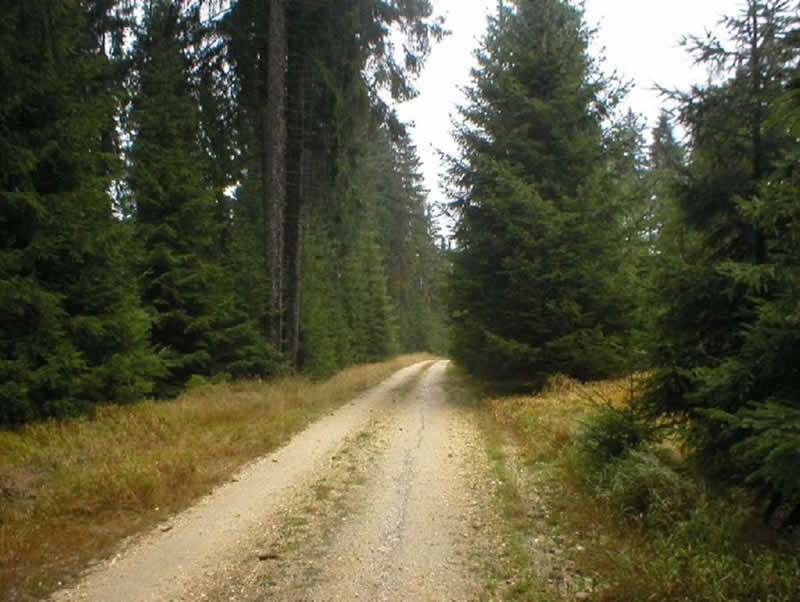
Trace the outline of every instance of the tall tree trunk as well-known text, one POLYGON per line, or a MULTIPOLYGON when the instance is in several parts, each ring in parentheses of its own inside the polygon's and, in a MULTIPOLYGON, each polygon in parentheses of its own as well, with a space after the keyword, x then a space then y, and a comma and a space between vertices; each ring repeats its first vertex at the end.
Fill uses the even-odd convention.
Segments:
POLYGON ((305 191, 306 135, 306 102, 307 62, 302 42, 298 41, 290 51, 289 62, 289 84, 288 88, 291 110, 289 121, 289 143, 287 181, 286 246, 287 292, 287 353, 294 367, 299 369, 300 305, 300 289, 302 278, 302 215, 305 191))
MULTIPOLYGON (((762 124, 763 120, 762 99, 762 67, 761 48, 759 44, 760 30, 758 16, 759 4, 758 0, 750 0, 749 7, 750 32, 751 38, 750 59, 752 94, 752 104, 753 110, 751 127, 752 147, 752 160, 753 180, 757 185, 762 178, 763 166, 762 124)), ((755 226, 755 261, 759 264, 764 263, 766 258, 766 245, 764 233, 760 227, 755 226)))
POLYGON ((276 349, 282 349, 283 277, 284 211, 286 196, 286 158, 285 154, 287 133, 285 115, 286 97, 287 33, 285 0, 269 0, 267 61, 267 100, 264 119, 264 163, 262 171, 263 184, 264 226, 269 238, 265 247, 265 262, 270 284, 269 315, 269 338, 276 349))

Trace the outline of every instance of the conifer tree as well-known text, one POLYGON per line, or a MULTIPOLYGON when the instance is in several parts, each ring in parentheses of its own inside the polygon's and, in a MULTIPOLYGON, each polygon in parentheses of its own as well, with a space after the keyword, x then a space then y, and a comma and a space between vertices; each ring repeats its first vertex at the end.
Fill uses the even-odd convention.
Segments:
POLYGON ((314 374, 323 374, 351 362, 380 359, 399 350, 443 349, 444 323, 442 305, 438 303, 443 269, 443 258, 435 247, 422 193, 415 184, 420 179, 414 170, 418 160, 404 135, 393 141, 388 127, 376 120, 368 121, 355 132, 349 155, 353 164, 341 166, 335 188, 330 190, 325 202, 312 204, 306 233, 305 276, 303 283, 302 364, 314 374))
POLYGON ((588 53, 589 34, 578 6, 559 0, 521 0, 499 5, 480 50, 467 105, 461 112, 464 124, 456 129, 463 156, 452 162, 451 177, 458 199, 457 251, 451 288, 455 356, 472 370, 486 377, 517 379, 535 384, 549 373, 561 372, 585 379, 612 374, 621 367, 620 345, 627 329, 627 303, 622 292, 611 284, 620 267, 624 240, 621 217, 603 155, 603 120, 614 105, 617 89, 601 75, 588 53))
POLYGON ((675 96, 682 101, 681 119, 693 138, 688 178, 677 188, 684 228, 692 238, 665 264, 659 278, 664 309, 658 321, 655 355, 657 370, 648 399, 655 411, 689 421, 692 444, 708 473, 740 483, 746 478, 770 495, 769 515, 783 495, 800 503, 800 483, 789 466, 796 465, 798 428, 796 386, 798 373, 791 359, 798 352, 798 330, 792 316, 796 313, 796 271, 788 257, 792 255, 798 197, 794 173, 796 138, 776 115, 796 77, 798 49, 790 33, 797 28, 797 13, 788 2, 777 0, 750 0, 738 16, 724 19, 734 44, 730 49, 717 40, 692 40, 694 53, 716 73, 728 76, 675 96))
POLYGON ((329 225, 313 214, 306 223, 307 231, 303 248, 304 276, 301 287, 302 335, 299 362, 305 371, 316 377, 330 376, 343 367, 355 361, 352 346, 353 333, 347 321, 344 306, 345 292, 342 285, 343 267, 337 238, 328 230, 329 225))
POLYGON ((652 244, 660 238, 668 242, 677 240, 681 237, 674 234, 668 234, 663 230, 679 222, 677 202, 675 197, 684 177, 686 169, 686 156, 685 149, 676 139, 671 118, 667 112, 662 109, 657 125, 652 131, 652 142, 649 149, 647 177, 649 192, 649 205, 647 217, 647 238, 652 244))
POLYGON ((135 220, 143 255, 139 267, 144 276, 143 297, 154 318, 153 341, 167 352, 169 377, 162 385, 162 393, 175 393, 193 374, 207 376, 226 372, 238 376, 268 374, 273 367, 269 349, 262 343, 254 324, 241 312, 232 295, 233 284, 215 255, 217 238, 216 203, 219 195, 209 186, 204 169, 206 164, 199 142, 199 112, 189 78, 190 64, 184 50, 187 39, 186 24, 176 3, 160 0, 151 3, 135 52, 137 80, 130 120, 135 136, 130 153, 130 186, 135 204, 135 220))
POLYGON ((127 228, 114 217, 108 190, 120 167, 107 135, 117 110, 115 67, 98 45, 106 13, 114 8, 70 0, 56 3, 26 0, 7 4, 0 29, 0 125, 0 384, 0 423, 8 424, 90 410, 94 403, 135 400, 151 392, 153 379, 162 372, 160 361, 148 344, 150 322, 139 303, 135 283, 128 271, 123 246, 127 240, 127 228))
POLYGON ((427 203, 427 193, 422 184, 419 159, 408 135, 402 128, 393 135, 388 128, 383 128, 372 134, 367 158, 369 176, 360 188, 375 198, 376 213, 386 265, 387 288, 396 312, 398 327, 398 344, 403 351, 435 350, 443 352, 446 347, 445 340, 443 307, 435 302, 442 294, 444 259, 435 243, 435 230, 427 203))
POLYGON ((265 342, 271 335, 295 365, 322 375, 353 361, 378 359, 426 338, 423 323, 437 324, 427 273, 439 273, 422 192, 414 186, 413 153, 394 146, 399 128, 379 91, 400 99, 413 95, 410 76, 419 70, 431 40, 442 35, 428 1, 349 0, 294 2, 239 0, 233 3, 106 0, 71 0, 58 4, 12 2, 0 31, 0 61, 6 94, 0 101, 2 204, 0 222, 5 235, 0 252, 3 423, 83 410, 102 400, 132 400, 153 392, 175 394, 193 374, 242 376, 269 373, 277 366, 276 349, 265 342), (398 342, 398 299, 406 321, 418 330, 398 342), (285 8, 286 40, 268 33, 285 8), (286 249, 276 254, 267 236, 278 228, 286 249), (380 152, 367 148, 364 137, 380 131, 380 152), (380 169, 369 171, 357 163, 379 155, 380 169), (420 301, 425 320, 411 321, 412 303, 420 301), (270 192, 273 184, 286 188, 286 203, 270 192), (406 43, 400 53, 392 29, 401 29, 406 43), (286 220, 272 216, 272 199, 285 214, 286 220), (269 77, 285 70, 285 86, 269 77), (287 139, 270 140, 286 124, 287 139), (423 295, 412 294, 409 280, 415 281, 423 295), (287 287, 270 297, 275 282, 287 287), (303 257, 309 262, 309 278, 301 268, 303 257), (287 334, 273 336, 276 324, 287 334), (392 233, 392 219, 403 226, 392 233))
MULTIPOLYGON (((286 204, 270 218, 269 202, 261 212, 264 236, 269 232, 271 241, 282 240, 286 246, 279 266, 275 255, 264 250, 268 287, 280 280, 279 292, 273 289, 270 315, 281 314, 281 344, 291 359, 299 357, 302 262, 303 220, 314 211, 309 207, 319 196, 319 189, 334 186, 339 170, 349 162, 345 158, 357 120, 371 109, 385 117, 388 111, 378 91, 387 90, 394 99, 409 98, 413 93, 409 76, 419 71, 431 39, 441 36, 441 25, 429 19, 432 11, 429 0, 414 0, 410 2, 337 0, 333 2, 316 1, 286 4, 285 85, 286 98, 284 119, 289 136, 283 145, 286 163, 285 180, 286 204), (390 32, 393 26, 399 28, 407 39, 401 62, 390 32)), ((263 174, 269 165, 255 163, 254 157, 267 158, 264 151, 265 131, 274 133, 282 128, 267 127, 264 108, 272 95, 268 92, 269 70, 263 58, 270 55, 266 43, 275 36, 266 36, 265 23, 269 23, 274 10, 255 0, 239 0, 221 26, 229 37, 230 57, 240 96, 244 138, 243 160, 248 163, 247 178, 263 174)), ((262 196, 273 198, 266 185, 262 176, 262 196)))

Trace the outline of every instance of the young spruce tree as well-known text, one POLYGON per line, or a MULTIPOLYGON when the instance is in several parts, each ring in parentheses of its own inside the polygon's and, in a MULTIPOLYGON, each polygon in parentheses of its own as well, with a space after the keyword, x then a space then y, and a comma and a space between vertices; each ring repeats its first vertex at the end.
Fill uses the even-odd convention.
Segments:
POLYGON ((31 420, 88 411, 95 403, 136 400, 151 391, 154 377, 162 373, 160 361, 148 344, 150 321, 141 307, 121 246, 126 238, 124 226, 114 216, 108 191, 120 168, 114 149, 106 147, 106 135, 118 108, 112 66, 97 38, 101 23, 91 20, 106 14, 90 12, 85 1, 14 0, 5 4, 0 29, 0 262, 0 424, 16 424, 31 420))

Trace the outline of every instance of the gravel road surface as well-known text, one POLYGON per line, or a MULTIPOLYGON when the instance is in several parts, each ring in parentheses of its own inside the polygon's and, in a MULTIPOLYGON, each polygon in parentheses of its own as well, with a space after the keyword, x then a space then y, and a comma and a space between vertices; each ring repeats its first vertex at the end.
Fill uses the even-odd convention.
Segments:
POLYGON ((474 600, 486 598, 481 568, 496 539, 487 532, 493 507, 485 486, 488 471, 484 445, 469 412, 448 400, 443 384, 447 361, 421 363, 404 369, 335 412, 307 428, 284 447, 244 468, 233 480, 150 533, 121 547, 119 553, 92 569, 76 587, 53 594, 53 601, 84 600, 115 602, 186 600, 474 600))

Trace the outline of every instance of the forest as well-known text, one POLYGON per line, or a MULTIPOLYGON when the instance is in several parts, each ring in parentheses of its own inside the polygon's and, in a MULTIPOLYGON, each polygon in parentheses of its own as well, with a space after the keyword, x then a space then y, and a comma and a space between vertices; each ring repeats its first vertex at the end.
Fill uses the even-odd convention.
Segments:
POLYGON ((594 31, 578 0, 505 0, 498 2, 475 54, 476 65, 452 125, 459 152, 443 158, 448 201, 432 204, 409 128, 393 108, 416 95, 415 82, 433 48, 449 33, 432 0, 6 0, 0 27, 0 442, 4 447, 0 491, 16 524, 0 515, 0 535, 47 560, 50 546, 32 547, 23 536, 62 506, 74 531, 108 501, 87 502, 74 492, 106 493, 135 509, 163 506, 177 483, 194 482, 174 508, 190 503, 211 483, 194 454, 200 434, 208 456, 235 456, 215 477, 285 441, 297 429, 399 368, 434 356, 396 356, 422 350, 453 359, 453 373, 490 392, 480 409, 499 423, 507 411, 521 440, 564 503, 580 504, 580 519, 614 508, 634 533, 601 553, 617 572, 608 587, 640 587, 605 599, 660 599, 752 599, 794 599, 800 567, 796 549, 800 508, 800 4, 792 0, 745 0, 706 35, 681 41, 707 78, 684 89, 662 89, 663 109, 653 129, 625 104, 631 86, 593 52, 594 31), (119 455, 118 440, 180 431, 196 405, 207 409, 190 435, 175 435, 184 451, 137 443, 152 456, 146 466, 129 457, 130 485, 118 476, 126 463, 107 461, 92 479, 63 479, 72 507, 57 496, 18 493, 51 481, 60 456, 81 468, 91 454, 67 434, 114 426, 103 439, 119 455), (610 390, 609 382, 630 382, 624 401, 579 399, 575 391, 610 390), (343 369, 396 358, 368 368, 369 379, 343 369), (638 548, 659 561, 633 562, 638 548), (281 378, 296 374, 291 396, 281 378))
POLYGON ((444 309, 440 301, 446 267, 422 184, 416 150, 389 105, 415 94, 411 81, 442 29, 427 1, 306 0, 302 1, 14 0, 5 7, 0 49, 0 424, 11 425, 90 412, 98 404, 175 396, 190 382, 272 376, 297 371, 324 377, 352 363, 373 361, 411 350, 445 350, 444 309))
POLYGON ((453 249, 440 240, 414 146, 391 104, 414 96, 413 79, 446 27, 427 0, 178 1, 158 0, 12 0, 0 26, 0 230, 0 424, 8 426, 90 412, 99 404, 173 397, 191 383, 302 372, 325 377, 346 366, 422 349, 449 355, 473 374, 513 390, 537 390, 555 373, 586 381, 632 374, 648 375, 629 416, 634 441, 660 429, 675 428, 714 479, 746 483, 763 498, 767 520, 781 507, 786 525, 800 523, 800 400, 800 242, 798 6, 787 0, 746 0, 738 13, 723 18, 726 35, 685 39, 686 50, 709 71, 708 81, 685 90, 663 90, 665 110, 648 138, 639 115, 621 109, 628 86, 588 51, 592 35, 579 4, 558 0, 500 2, 479 50, 467 101, 454 123, 460 154, 449 158, 450 213, 455 227, 453 249))
MULTIPOLYGON (((684 39, 685 50, 709 73, 705 82, 684 90, 663 90, 665 108, 647 144, 640 117, 621 108, 627 86, 588 51, 592 35, 579 4, 555 0, 521 0, 500 5, 478 52, 478 64, 456 132, 462 153, 449 163, 457 241, 449 289, 453 357, 474 374, 512 389, 538 390, 556 373, 584 381, 643 374, 629 408, 606 408, 582 431, 602 481, 627 462, 646 475, 640 452, 655 441, 679 440, 700 473, 714 484, 741 485, 754 491, 765 520, 790 528, 800 524, 800 364, 800 173, 798 169, 800 124, 800 5, 784 0, 746 0, 735 14, 722 17, 723 33, 684 39)), ((644 459, 665 467, 655 454, 644 459)))

